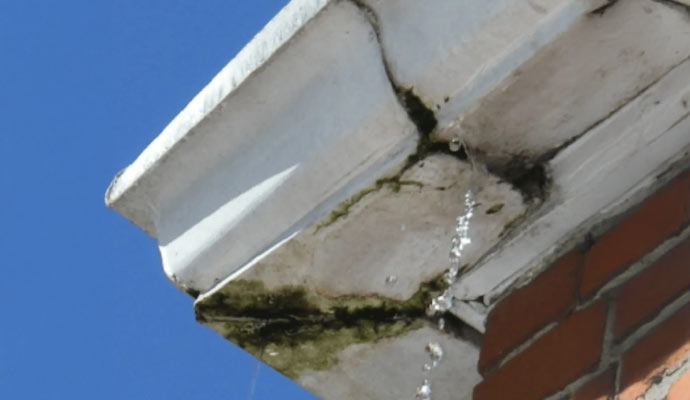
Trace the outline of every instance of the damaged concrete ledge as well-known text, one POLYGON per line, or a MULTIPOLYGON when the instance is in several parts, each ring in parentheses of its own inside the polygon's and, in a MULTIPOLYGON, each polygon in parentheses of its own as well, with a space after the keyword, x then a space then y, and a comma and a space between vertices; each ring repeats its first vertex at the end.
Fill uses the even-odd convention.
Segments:
POLYGON ((165 273, 177 287, 194 296, 197 319, 325 399, 378 399, 411 397, 422 378, 427 343, 440 343, 446 355, 434 373, 434 399, 467 399, 480 377, 476 371, 479 343, 487 310, 502 296, 537 273, 571 239, 633 204, 659 184, 658 178, 690 149, 688 106, 690 98, 690 18, 676 2, 645 0, 470 1, 440 0, 431 4, 414 0, 293 0, 220 72, 110 186, 105 202, 157 239, 165 273), (456 300, 452 310, 442 315, 445 327, 425 312, 431 299, 443 291, 451 238, 468 190, 476 200, 470 230, 472 241, 463 254, 459 280, 450 289, 456 300))

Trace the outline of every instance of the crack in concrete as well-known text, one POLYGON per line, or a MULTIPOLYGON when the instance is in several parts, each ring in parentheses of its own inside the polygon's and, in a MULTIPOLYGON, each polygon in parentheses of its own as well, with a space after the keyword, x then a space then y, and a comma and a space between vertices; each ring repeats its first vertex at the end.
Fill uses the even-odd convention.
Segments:
MULTIPOLYGON (((349 0, 362 11, 369 21, 375 33, 381 56, 382 62, 386 75, 399 102, 417 128, 419 135, 419 144, 416 153, 410 157, 403 170, 407 169, 415 162, 420 160, 426 155, 433 152, 440 152, 452 155, 462 160, 468 160, 469 153, 473 153, 472 161, 481 164, 483 169, 509 183, 522 194, 526 200, 538 199, 542 202, 548 195, 550 184, 550 179, 545 166, 547 161, 556 154, 548 152, 534 162, 527 162, 516 157, 505 165, 489 167, 486 162, 482 161, 480 149, 468 149, 463 145, 460 152, 451 152, 445 142, 437 142, 431 139, 432 133, 437 127, 437 117, 432 108, 425 104, 415 92, 413 87, 405 87, 398 82, 393 73, 383 42, 379 18, 375 11, 362 0, 349 0)), ((563 149, 559 147, 557 151, 563 149)))
POLYGON ((362 11, 369 21, 375 33, 381 56, 382 61, 386 75, 397 97, 399 102, 417 128, 420 136, 428 136, 437 127, 437 118, 431 107, 427 106, 415 92, 413 87, 404 87, 396 80, 391 68, 382 39, 382 33, 380 27, 379 18, 375 11, 361 0, 351 0, 349 1, 362 11))
MULTIPOLYGON (((210 325, 228 339, 261 358, 270 365, 292 378, 297 378, 303 370, 325 370, 337 363, 339 352, 352 344, 363 343, 374 343, 382 339, 396 337, 425 326, 436 326, 434 319, 426 314, 427 303, 442 290, 445 282, 441 276, 421 285, 417 292, 407 300, 401 301, 375 295, 351 295, 331 297, 315 293, 302 286, 284 286, 268 290, 261 281, 239 280, 231 282, 212 296, 195 303, 195 313, 197 321, 210 325), (267 348, 271 349, 270 353, 282 353, 282 357, 263 357, 267 348), (313 351, 304 351, 305 346, 313 351)), ((446 323, 445 333, 477 345, 481 339, 469 326, 453 315, 445 313, 446 323)))
POLYGON ((608 0, 605 4, 591 11, 590 10, 590 14, 601 16, 611 7, 619 0, 608 0))
POLYGON ((331 211, 328 219, 318 224, 315 229, 315 233, 339 220, 349 215, 351 208, 361 201, 363 198, 372 193, 377 192, 386 187, 393 191, 394 193, 398 193, 403 186, 415 186, 420 188, 424 187, 424 183, 412 180, 402 180, 401 176, 409 167, 405 166, 396 176, 378 179, 372 187, 365 188, 339 204, 335 209, 331 211))

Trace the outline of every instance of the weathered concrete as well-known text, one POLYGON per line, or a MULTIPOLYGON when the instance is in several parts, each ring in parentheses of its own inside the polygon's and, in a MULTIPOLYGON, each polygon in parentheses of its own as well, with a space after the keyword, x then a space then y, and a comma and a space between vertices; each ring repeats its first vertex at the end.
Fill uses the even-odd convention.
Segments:
POLYGON ((409 0, 386 1, 382 0, 361 0, 357 1, 372 11, 379 32, 383 50, 393 77, 400 87, 413 88, 429 108, 437 112, 441 126, 451 121, 509 76, 519 65, 528 60, 542 47, 553 40, 584 14, 603 5, 606 1, 594 0, 537 0, 525 1, 497 0, 489 2, 479 2, 468 0, 437 0, 432 3, 409 0))
POLYGON ((331 295, 362 295, 374 293, 400 300, 408 299, 419 287, 420 283, 437 277, 448 268, 448 252, 455 225, 455 218, 464 211, 462 202, 465 192, 475 183, 478 204, 472 223, 473 242, 466 252, 466 263, 470 264, 489 249, 503 234, 506 226, 526 211, 521 195, 505 183, 500 183, 496 177, 476 175, 474 183, 472 171, 468 163, 449 155, 437 154, 428 156, 405 171, 397 178, 372 185, 352 197, 357 201, 346 201, 347 210, 327 215, 311 228, 302 231, 284 244, 254 263, 243 272, 230 278, 261 279, 269 288, 284 285, 302 285, 306 281, 316 292, 331 295), (385 279, 393 275, 398 279, 394 285, 385 285, 385 279), (345 273, 348 279, 332 279, 345 273))
POLYGON ((431 378, 434 400, 471 400, 471 390, 481 379, 476 370, 476 365, 478 353, 475 346, 469 341, 462 341, 447 334, 442 334, 436 329, 425 327, 394 339, 389 339, 373 344, 363 344, 351 346, 340 354, 341 361, 336 368, 326 371, 306 371, 299 380, 301 384, 324 398, 348 400, 353 399, 373 400, 386 399, 404 399, 413 398, 413 394, 424 378, 431 378), (438 343, 445 349, 443 358, 432 372, 422 373, 422 366, 429 358, 424 349, 430 341, 438 343))
MULTIPOLYGON (((464 193, 471 188, 476 192, 477 205, 471 228, 473 240, 466 252, 466 262, 471 263, 487 251, 506 231, 506 226, 527 212, 522 196, 508 184, 473 170, 467 162, 449 154, 431 153, 396 176, 387 178, 360 193, 310 229, 306 229, 199 298, 196 303, 197 318, 285 374, 303 383, 316 394, 328 398, 393 399, 398 391, 411 390, 422 381, 423 356, 394 370, 400 358, 414 360, 419 352, 423 353, 424 341, 440 335, 450 354, 448 363, 458 370, 474 371, 478 350, 463 333, 472 330, 449 315, 445 333, 441 333, 425 313, 432 296, 439 294, 446 285, 439 278, 448 267, 449 238, 453 235, 455 217, 462 213, 464 193), (356 381, 374 371, 386 371, 387 381, 398 382, 392 391, 373 386, 370 380, 356 381), (390 348, 411 349, 414 343, 420 349, 394 354, 390 348), (286 329, 295 331, 288 340, 281 336, 286 329), (342 376, 341 372, 353 380, 333 379, 333 374, 342 376), (280 328, 278 338, 271 332, 280 328)), ((452 390, 469 392, 479 376, 474 372, 459 379, 468 384, 452 390)), ((452 389, 446 386, 447 398, 451 398, 452 389)))
POLYGON ((439 137, 447 139, 459 134, 469 146, 483 153, 487 162, 510 167, 518 160, 531 161, 550 158, 560 148, 570 142, 629 101, 690 55, 690 20, 688 16, 663 4, 646 0, 628 0, 616 3, 601 14, 590 14, 580 18, 552 42, 539 49, 531 59, 513 70, 505 80, 465 113, 455 116, 456 120, 444 125, 444 119, 440 119, 439 137))

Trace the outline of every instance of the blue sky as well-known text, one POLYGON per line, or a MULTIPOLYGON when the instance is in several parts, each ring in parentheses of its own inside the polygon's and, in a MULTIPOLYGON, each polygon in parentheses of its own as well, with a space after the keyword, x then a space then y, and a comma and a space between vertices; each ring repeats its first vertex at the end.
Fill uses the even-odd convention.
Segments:
MULTIPOLYGON (((245 1, 222 0, 68 1, 0 0, 0 162, 1 274, 0 285, 0 399, 247 399, 255 361, 247 354, 194 321, 191 298, 177 291, 164 277, 154 241, 103 204, 103 194, 113 175, 133 160, 156 135, 240 48, 288 1, 259 0, 245 1)), ((260 367, 253 399, 315 399, 290 381, 265 367, 260 367)))

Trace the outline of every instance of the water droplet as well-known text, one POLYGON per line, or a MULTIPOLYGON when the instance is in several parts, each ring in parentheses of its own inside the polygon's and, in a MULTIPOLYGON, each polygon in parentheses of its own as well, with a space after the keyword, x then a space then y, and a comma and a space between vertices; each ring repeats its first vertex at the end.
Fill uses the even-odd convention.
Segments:
POLYGON ((446 289, 442 294, 434 298, 429 306, 427 310, 427 315, 432 316, 445 311, 449 310, 453 305, 453 296, 450 290, 446 289))
POLYGON ((390 286, 394 285, 398 280, 397 276, 393 275, 389 275, 391 276, 387 276, 385 280, 385 283, 390 286))
POLYGON ((452 255, 449 259, 450 268, 453 269, 459 269, 460 265, 460 259, 456 257, 452 257, 452 255))
POLYGON ((431 400, 431 393, 432 395, 431 385, 430 381, 428 379, 424 379, 424 380, 421 386, 417 388, 416 394, 415 396, 415 400, 431 400))
POLYGON ((469 232, 469 223, 470 222, 463 218, 458 221, 458 223, 456 227, 456 232, 458 236, 457 239, 457 243, 460 244, 464 238, 466 240, 469 232))
POLYGON ((444 278, 445 280, 448 285, 452 285, 457 280, 457 276, 459 271, 459 267, 453 266, 446 271, 444 278))
MULTIPOLYGON (((461 268, 461 258, 465 247, 471 243, 471 239, 469 233, 470 221, 473 215, 473 208, 475 205, 472 192, 468 190, 465 195, 464 201, 465 209, 465 213, 457 218, 455 227, 456 235, 452 238, 451 247, 449 254, 449 269, 444 273, 444 278, 448 286, 441 294, 432 299, 427 308, 426 312, 429 317, 433 317, 444 313, 453 307, 453 296, 451 287, 456 281, 461 268)), ((423 363, 422 368, 424 372, 430 372, 437 366, 442 359, 444 354, 442 347, 438 342, 430 342, 424 347, 432 362, 423 363)), ((429 380, 425 379, 422 385, 417 388, 415 400, 431 400, 431 385, 429 380)), ((462 145, 459 138, 455 137, 449 144, 451 151, 458 151, 462 145)), ((437 321, 439 330, 443 331, 447 322, 443 317, 439 317, 437 321)))
POLYGON ((456 152, 460 150, 461 146, 461 141, 459 137, 456 136, 452 138, 449 143, 449 148, 451 152, 456 152))
POLYGON ((459 260, 462 256, 464 248, 471 243, 471 239, 467 237, 454 237, 449 255, 449 260, 457 259, 459 260))
POLYGON ((432 366, 436 366, 438 362, 442 361, 443 355, 443 350, 441 346, 438 342, 430 342, 426 345, 425 349, 429 355, 432 361, 432 366))

